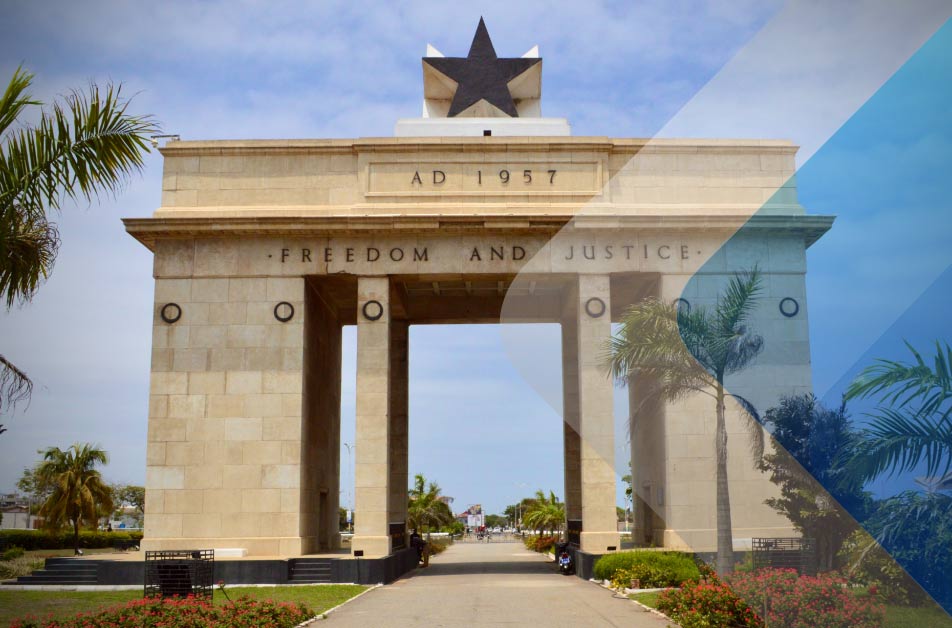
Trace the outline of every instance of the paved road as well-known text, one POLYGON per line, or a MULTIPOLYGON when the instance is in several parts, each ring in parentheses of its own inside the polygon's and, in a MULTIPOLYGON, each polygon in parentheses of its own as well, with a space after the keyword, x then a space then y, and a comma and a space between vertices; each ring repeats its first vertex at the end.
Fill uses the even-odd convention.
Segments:
POLYGON ((559 575, 553 564, 538 554, 525 550, 521 543, 491 543, 487 544, 456 544, 431 561, 429 569, 421 569, 391 585, 372 591, 330 615, 323 624, 330 628, 361 627, 480 627, 489 626, 588 627, 665 628, 669 623, 603 588, 575 577, 559 575))

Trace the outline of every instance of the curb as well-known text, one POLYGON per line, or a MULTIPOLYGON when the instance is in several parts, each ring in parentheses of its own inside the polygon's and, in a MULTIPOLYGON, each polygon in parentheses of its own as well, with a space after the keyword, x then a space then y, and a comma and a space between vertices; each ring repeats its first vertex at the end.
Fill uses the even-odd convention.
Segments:
POLYGON ((327 618, 331 614, 347 604, 372 591, 383 586, 382 584, 376 584, 370 586, 365 590, 352 597, 338 605, 333 607, 298 625, 294 628, 305 628, 327 618))
MULTIPOLYGON (((638 590, 628 589, 624 589, 623 594, 625 599, 638 606, 643 610, 673 623, 674 627, 678 625, 673 619, 660 611, 628 597, 629 594, 634 592, 643 593, 668 590, 661 587, 661 589, 642 589, 638 590)), ((618 595, 618 590, 611 587, 610 584, 606 584, 607 581, 599 581, 591 578, 589 581, 618 595)))

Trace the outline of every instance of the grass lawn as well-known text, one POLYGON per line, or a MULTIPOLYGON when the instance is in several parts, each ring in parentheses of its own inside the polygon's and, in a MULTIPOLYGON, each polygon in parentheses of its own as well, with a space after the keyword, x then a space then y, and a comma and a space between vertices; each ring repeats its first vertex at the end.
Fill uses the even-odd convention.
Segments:
POLYGON ((630 594, 629 598, 652 608, 657 608, 657 603, 659 592, 649 592, 645 593, 638 593, 630 594))
MULTIPOLYGON (((90 592, 4 591, 0 589, 0 626, 7 627, 15 618, 31 615, 45 618, 52 613, 54 617, 61 618, 72 616, 80 612, 88 612, 116 605, 142 597, 142 591, 90 592)), ((245 595, 257 599, 269 599, 279 602, 294 602, 306 604, 319 613, 327 610, 351 598, 368 587, 359 585, 320 585, 314 586, 245 587, 226 587, 228 594, 232 599, 245 595)), ((214 599, 217 604, 228 603, 221 591, 215 590, 214 599)))
POLYGON ((952 619, 941 607, 900 607, 891 605, 886 607, 887 620, 884 628, 952 628, 952 619))

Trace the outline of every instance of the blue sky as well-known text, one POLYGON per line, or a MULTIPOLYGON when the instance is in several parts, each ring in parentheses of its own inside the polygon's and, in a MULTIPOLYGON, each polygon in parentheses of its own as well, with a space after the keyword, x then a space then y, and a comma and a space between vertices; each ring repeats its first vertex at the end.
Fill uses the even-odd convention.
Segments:
MULTIPOLYGON (((19 63, 37 74, 34 94, 45 100, 90 81, 123 81, 135 111, 153 113, 166 131, 190 139, 390 136, 395 119, 420 115, 421 59, 428 41, 447 55, 465 55, 480 15, 485 17, 498 53, 516 57, 538 43, 544 62, 543 114, 569 118, 575 135, 787 137, 803 145, 801 164, 828 140, 948 17, 941 3, 924 1, 916 9, 893 13, 884 0, 855 15, 833 8, 750 0, 730 2, 472 3, 466 7, 434 2, 395 3, 169 2, 136 5, 122 2, 11 2, 0 25, 0 76, 9 76, 19 63)), ((0 438, 0 489, 10 489, 40 448, 80 441, 99 441, 113 456, 106 474, 112 481, 143 482, 152 297, 151 254, 123 231, 119 217, 148 216, 159 206, 162 157, 151 154, 145 172, 118 197, 90 207, 66 207, 59 221, 64 244, 53 275, 32 304, 0 318, 0 351, 35 377, 37 388, 30 406, 2 419, 9 431, 0 438)), ((508 360, 498 326, 414 327, 411 334, 411 470, 436 479, 460 506, 481 501, 493 512, 537 488, 562 490, 560 415, 533 392, 508 360)), ((933 197, 870 195, 884 202, 853 230, 842 198, 826 191, 840 189, 838 174, 809 190, 801 177, 801 198, 811 212, 841 215, 836 228, 810 253, 810 304, 818 394, 854 363, 941 271, 942 249, 902 258, 911 266, 892 268, 900 295, 890 299, 861 281, 879 261, 897 256, 864 254, 906 226, 916 253, 925 241, 942 244, 934 229, 917 229, 926 213, 896 222, 896 208, 919 213, 934 207, 933 197), (855 324, 845 326, 833 298, 854 287, 849 303, 855 324), (874 296, 885 301, 873 316, 861 308, 874 296)), ((890 137, 874 129, 891 126, 880 119, 842 147, 842 164, 881 154, 896 185, 922 174, 907 161, 890 159, 890 137)), ((344 441, 353 423, 353 330, 345 332, 344 441)), ((949 155, 947 135, 925 138, 938 143, 921 163, 935 174, 935 158, 949 155)), ((948 43, 922 62, 926 71, 947 68, 948 43)), ((936 112, 928 125, 919 112, 904 116, 926 131, 949 121, 936 112)), ((533 332, 557 339, 555 327, 538 327, 533 332)), ((863 168, 867 180, 885 180, 863 168)), ((817 167, 816 181, 832 170, 817 167)))

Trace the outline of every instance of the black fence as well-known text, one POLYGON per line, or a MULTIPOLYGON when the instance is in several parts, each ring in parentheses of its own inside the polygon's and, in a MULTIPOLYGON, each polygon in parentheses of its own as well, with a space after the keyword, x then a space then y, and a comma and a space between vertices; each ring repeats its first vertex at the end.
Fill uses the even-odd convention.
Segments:
POLYGON ((814 539, 790 537, 792 538, 752 538, 752 547, 753 565, 754 569, 767 568, 784 568, 795 569, 799 574, 816 575, 816 547, 814 539))
POLYGON ((148 598, 157 597, 185 597, 190 596, 211 598, 213 593, 214 567, 214 550, 167 550, 165 551, 147 551, 145 556, 144 583, 144 596, 148 598))

